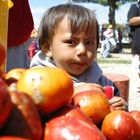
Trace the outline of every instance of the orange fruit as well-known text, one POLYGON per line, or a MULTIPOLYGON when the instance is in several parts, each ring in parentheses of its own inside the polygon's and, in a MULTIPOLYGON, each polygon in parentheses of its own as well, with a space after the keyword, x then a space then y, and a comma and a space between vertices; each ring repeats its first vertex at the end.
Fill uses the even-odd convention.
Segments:
POLYGON ((5 78, 6 81, 12 80, 15 81, 20 80, 18 79, 22 76, 21 75, 27 70, 23 68, 15 68, 11 70, 6 73, 5 78))
POLYGON ((73 94, 73 83, 71 77, 63 70, 59 68, 40 67, 36 67, 26 70, 18 81, 17 84, 17 90, 28 94, 29 95, 30 95, 36 104, 41 114, 47 114, 51 113, 56 110, 63 106, 64 104, 68 103, 73 94))
POLYGON ((108 99, 104 93, 103 92, 99 92, 95 90, 87 90, 89 91, 84 91, 77 94, 72 97, 72 103, 75 104, 73 105, 78 107, 96 124, 97 124, 101 123, 105 116, 109 113, 110 113, 110 105, 108 99))

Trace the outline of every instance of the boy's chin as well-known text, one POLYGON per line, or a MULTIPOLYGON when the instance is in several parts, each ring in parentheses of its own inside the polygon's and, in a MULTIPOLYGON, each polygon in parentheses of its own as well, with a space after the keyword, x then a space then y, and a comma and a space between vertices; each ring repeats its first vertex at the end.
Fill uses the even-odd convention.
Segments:
POLYGON ((74 77, 78 77, 84 73, 84 71, 80 72, 75 73, 77 72, 69 73, 69 74, 74 77))

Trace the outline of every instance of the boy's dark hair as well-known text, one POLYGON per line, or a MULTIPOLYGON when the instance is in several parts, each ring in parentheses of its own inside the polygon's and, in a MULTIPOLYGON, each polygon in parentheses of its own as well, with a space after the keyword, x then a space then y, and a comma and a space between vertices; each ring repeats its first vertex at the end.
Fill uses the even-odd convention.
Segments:
POLYGON ((46 48, 51 43, 57 27, 64 17, 67 16, 68 20, 70 21, 72 34, 81 31, 86 33, 91 32, 96 35, 97 46, 98 48, 99 42, 99 28, 98 23, 96 19, 95 12, 88 9, 84 7, 79 5, 68 4, 64 4, 62 5, 54 6, 44 13, 44 14, 41 21, 39 29, 39 46, 44 52, 46 48))

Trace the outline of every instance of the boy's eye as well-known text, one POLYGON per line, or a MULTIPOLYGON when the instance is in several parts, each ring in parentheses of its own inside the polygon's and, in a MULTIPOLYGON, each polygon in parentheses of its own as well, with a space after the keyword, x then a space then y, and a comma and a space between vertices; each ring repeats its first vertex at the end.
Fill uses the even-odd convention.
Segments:
POLYGON ((89 40, 84 43, 87 45, 93 46, 94 45, 94 41, 90 40, 89 40))
POLYGON ((64 42, 70 45, 76 45, 76 41, 72 40, 68 40, 64 42))

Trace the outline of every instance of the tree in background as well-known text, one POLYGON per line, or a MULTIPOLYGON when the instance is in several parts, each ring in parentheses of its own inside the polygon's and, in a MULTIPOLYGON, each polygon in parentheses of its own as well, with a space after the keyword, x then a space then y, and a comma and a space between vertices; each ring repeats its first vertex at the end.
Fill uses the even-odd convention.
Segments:
MULTIPOLYGON (((119 9, 119 6, 128 2, 135 2, 138 0, 69 0, 69 2, 88 2, 97 3, 101 4, 105 6, 109 6, 109 12, 108 19, 109 25, 110 23, 113 27, 114 30, 116 26, 115 17, 115 11, 118 7, 119 9)), ((115 29, 114 31, 114 38, 115 36, 115 29)))
POLYGON ((119 9, 119 6, 128 2, 135 2, 138 0, 70 0, 68 1, 79 2, 90 2, 102 4, 102 5, 107 6, 109 5, 109 16, 108 14, 109 20, 108 20, 110 25, 111 24, 112 24, 114 28, 116 23, 115 22, 115 11, 118 7, 119 9))

